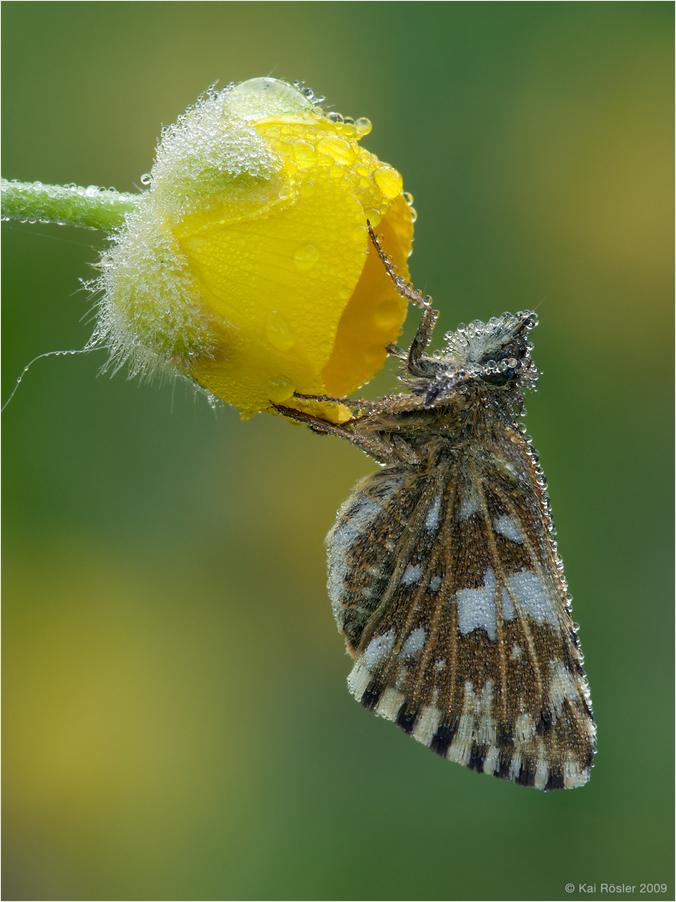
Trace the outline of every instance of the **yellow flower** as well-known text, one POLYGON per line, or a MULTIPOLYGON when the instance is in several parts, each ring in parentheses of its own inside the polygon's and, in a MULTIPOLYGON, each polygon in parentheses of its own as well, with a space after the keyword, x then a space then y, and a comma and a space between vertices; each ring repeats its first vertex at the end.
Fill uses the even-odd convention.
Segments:
MULTIPOLYGON (((274 79, 256 79, 206 96, 164 133, 146 191, 111 250, 104 256, 99 284, 104 293, 96 339, 109 345, 116 366, 128 359, 132 373, 149 373, 159 368, 178 370, 221 399, 238 407, 245 418, 276 403, 294 406, 293 393, 345 396, 373 377, 386 359, 386 345, 398 337, 407 309, 369 243, 366 220, 383 236, 383 246, 405 278, 413 234, 412 212, 402 192, 400 173, 360 147, 359 140, 371 129, 368 120, 347 121, 335 114, 325 115, 308 94, 274 79)), ((321 404, 323 416, 346 419, 346 409, 321 404)))

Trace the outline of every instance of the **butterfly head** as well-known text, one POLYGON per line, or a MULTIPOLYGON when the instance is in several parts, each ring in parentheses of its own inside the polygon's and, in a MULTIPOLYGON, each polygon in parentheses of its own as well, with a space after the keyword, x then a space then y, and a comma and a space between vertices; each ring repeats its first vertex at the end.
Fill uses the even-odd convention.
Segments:
POLYGON ((446 348, 430 357, 423 357, 419 362, 418 372, 412 375, 423 377, 411 380, 414 392, 420 391, 436 403, 442 403, 459 392, 477 394, 483 397, 501 397, 510 392, 522 397, 524 389, 534 388, 537 378, 537 370, 530 357, 532 346, 528 335, 537 323, 537 315, 530 311, 514 314, 508 313, 492 318, 486 323, 475 321, 446 334, 446 348))

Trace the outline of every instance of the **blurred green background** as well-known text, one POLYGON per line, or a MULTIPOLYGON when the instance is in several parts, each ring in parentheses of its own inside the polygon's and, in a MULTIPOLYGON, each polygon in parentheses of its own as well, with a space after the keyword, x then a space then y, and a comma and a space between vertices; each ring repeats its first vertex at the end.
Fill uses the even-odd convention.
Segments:
MULTIPOLYGON (((536 308, 535 359, 544 373, 527 420, 545 467, 600 729, 597 765, 586 789, 546 795, 478 775, 438 758, 356 704, 344 686, 349 667, 326 597, 323 538, 354 482, 375 466, 353 448, 263 414, 242 424, 233 408, 214 412, 183 389, 97 377, 103 355, 52 358, 35 363, 4 415, 4 899, 579 899, 578 884, 632 884, 666 882, 673 897, 672 499, 672 3, 181 3, 17 2, 3 5, 3 176, 134 190, 151 165, 157 137, 209 85, 264 75, 304 80, 338 112, 374 121, 364 146, 400 170, 418 211, 412 277, 442 311, 442 330, 509 310, 536 308)), ((47 351, 83 347, 92 330, 91 299, 81 286, 105 241, 97 232, 3 223, 4 399, 30 358, 47 351)), ((376 389, 395 388, 391 366, 376 389)))

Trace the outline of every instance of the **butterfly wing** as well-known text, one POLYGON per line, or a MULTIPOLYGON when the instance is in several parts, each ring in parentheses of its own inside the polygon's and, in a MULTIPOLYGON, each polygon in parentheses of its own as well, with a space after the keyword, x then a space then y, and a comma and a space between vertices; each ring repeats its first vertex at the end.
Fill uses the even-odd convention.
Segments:
POLYGON ((586 783, 592 766, 595 731, 585 677, 560 562, 552 536, 547 501, 533 453, 519 432, 508 430, 489 454, 455 450, 442 454, 432 467, 389 466, 361 481, 341 510, 327 541, 329 557, 329 590, 337 622, 356 661, 347 683, 357 700, 443 756, 482 772, 541 789, 568 788, 586 783))

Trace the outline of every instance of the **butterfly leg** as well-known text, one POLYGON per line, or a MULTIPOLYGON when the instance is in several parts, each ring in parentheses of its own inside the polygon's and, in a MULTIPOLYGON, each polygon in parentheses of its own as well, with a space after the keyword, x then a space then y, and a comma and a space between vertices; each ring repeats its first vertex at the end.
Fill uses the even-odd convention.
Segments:
MULTIPOLYGON (((351 427, 363 418, 357 417, 342 424, 335 423, 297 409, 278 404, 272 404, 273 408, 279 413, 291 420, 306 424, 312 431, 322 434, 327 434, 348 440, 377 461, 387 463, 396 458, 391 446, 375 434, 361 433, 351 427)), ((326 400, 321 396, 302 396, 316 400, 326 400)))
POLYGON ((424 311, 421 320, 408 352, 403 352, 394 344, 388 345, 387 350, 393 356, 399 359, 407 361, 408 371, 415 375, 423 375, 419 371, 418 363, 429 345, 438 316, 439 312, 433 309, 431 297, 424 295, 399 275, 396 268, 384 253, 368 219, 367 226, 371 240, 388 274, 392 280, 400 296, 424 311))

